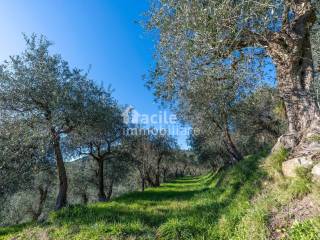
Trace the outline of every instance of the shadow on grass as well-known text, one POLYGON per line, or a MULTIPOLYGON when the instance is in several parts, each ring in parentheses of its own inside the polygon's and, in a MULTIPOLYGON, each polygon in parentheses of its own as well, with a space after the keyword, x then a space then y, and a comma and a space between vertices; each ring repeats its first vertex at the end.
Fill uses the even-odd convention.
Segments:
POLYGON ((176 209, 166 209, 166 206, 171 202, 175 202, 188 201, 198 194, 201 194, 207 191, 207 188, 198 189, 192 190, 176 191, 172 188, 167 186, 158 188, 156 191, 135 192, 122 197, 120 197, 109 203, 102 204, 104 203, 88 206, 78 205, 67 208, 55 213, 55 221, 59 222, 59 224, 65 224, 74 223, 90 225, 96 222, 111 222, 109 223, 119 222, 126 224, 138 221, 150 227, 157 227, 167 220, 170 216, 178 214, 180 210, 176 209), (151 208, 151 211, 146 211, 147 208, 151 208), (152 208, 158 208, 153 211, 152 208))
POLYGON ((178 201, 186 201, 192 198, 197 194, 204 192, 207 189, 193 190, 179 190, 179 188, 176 189, 178 190, 169 189, 171 190, 166 190, 159 188, 158 191, 148 191, 139 193, 139 192, 133 194, 124 198, 120 198, 116 200, 116 202, 121 203, 125 203, 130 204, 136 201, 151 201, 155 202, 168 201, 172 200, 173 201, 177 200, 178 201))
MULTIPOLYGON (((155 189, 149 189, 144 192, 136 192, 124 195, 108 203, 100 203, 87 206, 78 205, 69 207, 58 212, 53 213, 52 218, 52 224, 57 226, 66 225, 84 225, 91 226, 97 223, 104 223, 106 229, 115 224, 125 225, 129 229, 130 224, 139 222, 147 228, 142 231, 148 231, 155 236, 157 230, 161 225, 169 223, 173 219, 180 219, 185 225, 188 220, 188 227, 197 227, 206 229, 206 231, 201 233, 204 239, 208 239, 207 231, 211 229, 217 225, 222 216, 226 216, 230 215, 230 228, 236 225, 243 211, 237 210, 238 205, 241 201, 248 202, 260 189, 260 184, 264 174, 259 167, 261 156, 257 157, 251 156, 234 166, 222 170, 216 174, 209 174, 205 176, 195 177, 186 177, 164 184, 160 187, 155 189)), ((2 230, 6 234, 17 232, 21 230, 12 228, 12 230, 2 230)))
POLYGON ((26 224, 22 224, 10 226, 4 227, 0 227, 0 236, 2 236, 16 233, 24 229, 25 228, 29 227, 35 224, 33 223, 24 223, 26 224))
POLYGON ((222 171, 215 176, 210 173, 209 177, 187 178, 179 179, 156 189, 150 189, 144 192, 137 192, 122 196, 110 203, 87 206, 78 206, 63 210, 57 214, 57 218, 61 222, 67 223, 71 221, 78 221, 85 224, 89 224, 101 220, 113 222, 124 221, 127 223, 133 220, 140 220, 149 225, 157 226, 167 219, 173 216, 197 216, 201 217, 204 212, 210 212, 218 218, 224 210, 227 207, 234 201, 241 190, 243 196, 250 199, 255 192, 254 189, 258 189, 257 184, 263 173, 258 170, 258 159, 252 157, 245 160, 240 164, 222 171), (172 209, 170 213, 166 216, 156 211, 145 211, 147 207, 156 207, 164 201, 193 201, 195 197, 198 199, 204 198, 208 199, 207 203, 194 206, 191 205, 188 210, 172 209), (198 184, 203 187, 197 187, 193 190, 188 189, 188 183, 198 184), (209 185, 214 181, 216 181, 215 187, 209 189, 209 185), (132 208, 131 204, 137 204, 137 206, 132 208), (219 201, 215 198, 222 197, 219 201), (242 188, 247 185, 246 189, 242 188))

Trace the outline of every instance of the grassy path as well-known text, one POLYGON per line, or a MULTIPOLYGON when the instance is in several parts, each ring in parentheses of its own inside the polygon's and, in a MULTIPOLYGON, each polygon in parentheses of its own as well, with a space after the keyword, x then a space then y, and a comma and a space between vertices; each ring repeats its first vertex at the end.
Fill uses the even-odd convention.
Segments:
POLYGON ((51 215, 48 223, 40 225, 32 224, 0 229, 0 239, 100 239, 108 239, 112 240, 121 239, 141 239, 185 240, 200 239, 204 240, 211 239, 229 239, 236 238, 235 231, 237 225, 250 206, 250 199, 259 191, 260 179, 263 174, 258 167, 258 157, 249 157, 238 165, 218 173, 199 177, 188 177, 164 184, 160 188, 148 189, 144 193, 139 192, 131 193, 118 198, 108 203, 99 203, 86 206, 73 206, 51 215))

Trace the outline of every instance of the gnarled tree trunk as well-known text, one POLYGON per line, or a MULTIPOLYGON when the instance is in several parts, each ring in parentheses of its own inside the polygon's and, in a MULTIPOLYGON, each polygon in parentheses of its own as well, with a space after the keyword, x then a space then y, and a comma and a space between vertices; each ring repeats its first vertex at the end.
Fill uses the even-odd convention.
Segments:
POLYGON ((59 179, 59 192, 57 197, 56 202, 55 210, 59 210, 67 205, 67 196, 68 184, 66 171, 65 167, 61 150, 60 141, 60 137, 58 133, 56 132, 54 128, 52 128, 51 131, 53 143, 54 152, 55 154, 57 167, 59 179))
MULTIPOLYGON (((289 7, 294 11, 295 15, 294 20, 285 24, 282 31, 272 35, 267 48, 269 54, 273 59, 276 65, 277 70, 278 88, 285 105, 288 122, 289 124, 287 133, 280 137, 274 149, 275 150, 282 146, 291 150, 291 154, 290 159, 298 163, 312 164, 312 157, 320 150, 320 146, 310 143, 310 136, 320 133, 319 110, 311 92, 314 79, 314 70, 310 37, 311 28, 316 19, 316 14, 309 0, 302 0, 294 2, 288 2, 289 7)), ((294 175, 293 171, 290 171, 287 175, 294 175)))
POLYGON ((225 139, 224 142, 226 146, 226 149, 232 160, 232 162, 237 162, 243 159, 243 157, 239 150, 237 148, 233 141, 228 128, 227 126, 224 131, 224 135, 225 139))
POLYGON ((103 159, 99 159, 101 160, 97 160, 98 164, 98 201, 103 202, 107 201, 107 198, 104 189, 104 163, 103 159))
POLYGON ((280 33, 276 33, 272 36, 267 50, 275 62, 277 69, 278 89, 285 104, 288 121, 289 124, 287 138, 283 143, 287 146, 292 148, 299 144, 301 138, 305 131, 311 127, 313 122, 319 120, 319 112, 317 108, 316 103, 311 94, 311 90, 314 77, 314 71, 311 46, 310 37, 311 28, 316 18, 315 11, 312 7, 310 1, 300 1, 300 3, 293 4, 290 8, 293 8, 296 15, 294 20, 286 25, 280 33))
POLYGON ((31 209, 30 212, 31 212, 33 221, 37 221, 41 215, 47 198, 48 192, 48 186, 43 187, 41 186, 38 187, 39 195, 39 201, 36 209, 31 209))

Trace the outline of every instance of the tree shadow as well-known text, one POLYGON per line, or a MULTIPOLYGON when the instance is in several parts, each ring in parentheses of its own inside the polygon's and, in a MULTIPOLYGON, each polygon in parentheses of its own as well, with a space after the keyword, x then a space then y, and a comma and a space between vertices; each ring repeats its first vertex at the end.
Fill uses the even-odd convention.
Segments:
MULTIPOLYGON (((152 231, 153 235, 161 225, 167 223, 173 218, 184 220, 192 218, 194 222, 202 223, 207 226, 214 226, 229 209, 231 207, 235 205, 240 198, 245 198, 249 200, 261 189, 261 181, 266 174, 260 170, 258 158, 252 157, 244 160, 235 166, 230 167, 222 170, 215 175, 209 174, 205 177, 190 178, 190 177, 179 179, 155 189, 149 189, 144 192, 135 192, 121 196, 108 203, 99 203, 87 206, 79 205, 70 207, 54 213, 53 223, 59 225, 85 225, 89 227, 101 222, 105 224, 106 232, 109 225, 118 224, 128 226, 132 223, 140 223, 148 229, 143 231, 152 231)), ((9 234, 8 230, 3 234, 9 234)), ((134 237, 135 235, 140 233, 132 233, 134 237)), ((16 232, 12 229, 12 233, 16 232)))
POLYGON ((0 236, 2 236, 16 233, 24 229, 25 228, 29 227, 33 225, 33 223, 23 223, 25 224, 21 224, 10 226, 0 227, 0 236))

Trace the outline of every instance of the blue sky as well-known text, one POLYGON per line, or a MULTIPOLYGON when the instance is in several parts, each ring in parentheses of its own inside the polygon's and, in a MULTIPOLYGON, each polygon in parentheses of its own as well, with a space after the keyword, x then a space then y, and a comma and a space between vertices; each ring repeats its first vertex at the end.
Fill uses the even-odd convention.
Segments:
MULTIPOLYGON (((148 34, 136 21, 142 20, 142 15, 148 8, 148 0, 44 0, 11 0, 1 2, 0 15, 0 61, 7 59, 9 55, 21 52, 24 47, 23 33, 29 34, 34 33, 43 34, 55 44, 52 49, 53 52, 59 53, 73 66, 87 70, 91 64, 90 77, 99 84, 103 84, 106 88, 110 84, 115 91, 113 95, 120 103, 133 105, 139 113, 154 114, 160 110, 155 102, 151 92, 145 88, 142 75, 147 73, 153 63, 152 58, 154 51, 154 42, 151 34, 148 34)), ((185 137, 179 137, 179 142, 182 147, 186 148, 185 137)))

